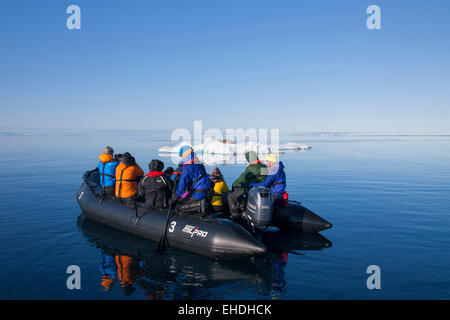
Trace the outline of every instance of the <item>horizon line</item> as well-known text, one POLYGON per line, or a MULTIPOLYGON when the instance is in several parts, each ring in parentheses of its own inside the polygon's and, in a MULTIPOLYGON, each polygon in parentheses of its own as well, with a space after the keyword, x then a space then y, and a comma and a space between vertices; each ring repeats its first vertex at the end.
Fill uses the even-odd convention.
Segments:
MULTIPOLYGON (((173 131, 173 129, 104 129, 82 130, 43 129, 33 130, 28 129, 8 130, 4 130, 0 129, 0 136, 19 136, 60 135, 109 135, 147 133, 164 133, 173 131)), ((413 132, 409 133, 399 132, 382 132, 340 131, 288 131, 282 134, 288 137, 288 135, 301 136, 378 136, 406 136, 404 137, 413 136, 450 136, 450 133, 427 133, 413 132)))

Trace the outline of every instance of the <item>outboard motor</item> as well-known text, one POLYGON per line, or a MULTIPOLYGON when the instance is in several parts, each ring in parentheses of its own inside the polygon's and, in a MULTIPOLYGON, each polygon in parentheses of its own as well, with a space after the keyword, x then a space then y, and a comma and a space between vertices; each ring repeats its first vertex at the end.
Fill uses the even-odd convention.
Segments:
POLYGON ((270 189, 263 187, 253 187, 248 193, 247 206, 246 210, 243 214, 243 216, 252 227, 253 231, 257 230, 262 231, 271 224, 273 215, 273 204, 272 195, 270 189))

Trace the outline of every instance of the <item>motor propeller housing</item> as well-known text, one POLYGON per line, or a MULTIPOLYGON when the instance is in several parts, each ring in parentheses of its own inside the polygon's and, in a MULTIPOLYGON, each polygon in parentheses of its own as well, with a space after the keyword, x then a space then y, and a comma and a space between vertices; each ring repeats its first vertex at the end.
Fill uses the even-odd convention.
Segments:
POLYGON ((263 187, 254 187, 249 191, 247 201, 247 207, 245 212, 243 216, 252 227, 258 230, 263 230, 272 223, 273 215, 273 202, 272 195, 270 189, 263 187))

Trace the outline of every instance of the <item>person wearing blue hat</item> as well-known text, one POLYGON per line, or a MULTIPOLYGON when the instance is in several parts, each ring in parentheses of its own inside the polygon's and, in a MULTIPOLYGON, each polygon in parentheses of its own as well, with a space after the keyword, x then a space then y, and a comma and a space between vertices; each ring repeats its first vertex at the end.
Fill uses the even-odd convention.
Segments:
POLYGON ((174 196, 172 197, 171 202, 178 201, 177 210, 184 212, 197 212, 203 215, 207 214, 207 200, 206 198, 211 188, 211 183, 204 166, 196 156, 191 146, 185 145, 180 148, 179 155, 181 159, 181 163, 183 167, 174 196))

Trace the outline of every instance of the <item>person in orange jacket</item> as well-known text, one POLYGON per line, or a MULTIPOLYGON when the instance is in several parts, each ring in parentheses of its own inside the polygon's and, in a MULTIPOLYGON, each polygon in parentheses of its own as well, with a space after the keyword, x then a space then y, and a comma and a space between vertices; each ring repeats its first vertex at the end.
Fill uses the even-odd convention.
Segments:
POLYGON ((116 169, 115 175, 116 177, 115 192, 115 196, 120 200, 130 206, 134 207, 134 203, 138 195, 138 183, 140 179, 144 174, 144 172, 141 168, 136 162, 134 157, 132 157, 130 153, 127 152, 122 155, 117 155, 117 158, 120 162, 116 169))

